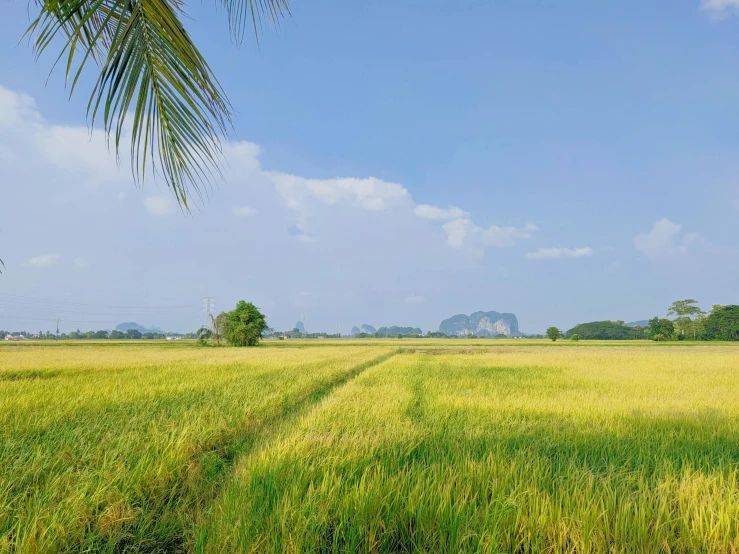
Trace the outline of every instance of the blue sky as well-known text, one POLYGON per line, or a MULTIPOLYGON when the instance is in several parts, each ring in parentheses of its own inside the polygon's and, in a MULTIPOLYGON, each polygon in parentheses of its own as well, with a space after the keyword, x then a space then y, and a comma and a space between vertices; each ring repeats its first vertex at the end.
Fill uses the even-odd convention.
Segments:
POLYGON ((229 40, 225 16, 206 2, 191 5, 188 28, 224 86, 237 112, 234 131, 224 147, 230 168, 225 180, 191 216, 181 215, 163 187, 152 181, 135 188, 124 156, 119 170, 99 130, 90 134, 85 117, 86 93, 94 76, 91 72, 70 101, 59 71, 46 83, 52 55, 35 62, 29 47, 16 44, 28 23, 26 3, 0 4, 0 255, 9 267, 0 279, 0 329, 47 329, 58 316, 64 329, 105 327, 130 319, 175 330, 191 330, 201 323, 201 296, 215 296, 220 307, 228 308, 242 297, 262 307, 274 328, 289 328, 305 312, 309 330, 348 331, 352 325, 411 325, 434 330, 445 316, 482 310, 515 312, 524 331, 537 333, 552 324, 566 329, 579 322, 604 319, 636 320, 664 314, 671 300, 693 296, 704 306, 739 301, 739 0, 684 0, 672 2, 444 2, 292 3, 293 15, 276 31, 265 28, 258 47, 250 35, 239 48, 229 40))

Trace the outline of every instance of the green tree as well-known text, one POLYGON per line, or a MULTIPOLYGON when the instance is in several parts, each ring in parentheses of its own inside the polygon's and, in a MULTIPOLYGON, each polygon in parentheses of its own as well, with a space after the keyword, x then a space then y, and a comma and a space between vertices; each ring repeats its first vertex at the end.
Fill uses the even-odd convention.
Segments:
POLYGON ((110 334, 110 339, 119 340, 125 338, 125 334, 122 332, 118 330, 112 330, 110 334))
POLYGON ((129 339, 141 339, 142 337, 142 333, 136 329, 128 329, 125 333, 125 337, 129 339))
POLYGON ((667 316, 676 316, 674 323, 675 329, 680 336, 684 337, 691 324, 691 316, 699 316, 704 313, 697 305, 697 301, 693 299, 686 299, 684 300, 679 300, 672 303, 667 312, 667 316))
POLYGON ((581 339, 588 340, 627 340, 637 338, 641 338, 638 330, 629 327, 621 321, 601 321, 579 324, 567 331, 565 336, 570 337, 577 333, 581 339))
POLYGON ((94 338, 97 339, 108 339, 108 334, 105 330, 100 330, 94 333, 94 338))
POLYGON ((662 319, 655 317, 649 320, 649 337, 653 340, 671 340, 674 336, 674 325, 672 321, 668 319, 662 319))
POLYGON ((261 338, 263 333, 268 327, 266 323, 265 317, 253 303, 248 303, 242 300, 237 303, 235 309, 229 312, 225 312, 224 323, 224 337, 231 344, 235 346, 256 346, 261 338))
POLYGON ((570 336, 570 340, 576 342, 580 340, 580 338, 579 334, 575 333, 570 336))
POLYGON ((712 307, 710 314, 702 321, 705 329, 704 337, 708 340, 726 340, 735 341, 739 340, 739 305, 730 305, 726 306, 716 305, 712 307))
POLYGON ((563 336, 562 332, 556 327, 552 326, 553 327, 549 327, 546 331, 546 336, 554 342, 555 341, 563 336))
MULTIPOLYGON (((94 65, 99 73, 92 90, 88 105, 88 114, 91 125, 101 118, 105 132, 112 138, 116 153, 120 153, 124 127, 130 125, 130 159, 135 179, 140 181, 148 174, 161 176, 183 208, 188 209, 188 198, 192 190, 201 195, 200 187, 220 177, 223 166, 219 136, 223 136, 231 125, 231 106, 218 81, 183 25, 188 19, 184 3, 176 0, 40 0, 28 6, 37 9, 27 33, 37 57, 50 47, 57 50, 54 57, 62 61, 71 94, 75 91, 85 68, 94 65)), ((289 10, 287 0, 223 0, 222 5, 227 14, 232 37, 238 42, 243 41, 244 30, 250 20, 256 33, 264 17, 275 25, 289 10)))
POLYGON ((197 339, 199 345, 203 346, 207 344, 207 340, 213 336, 213 331, 209 327, 205 326, 200 327, 196 333, 197 339))

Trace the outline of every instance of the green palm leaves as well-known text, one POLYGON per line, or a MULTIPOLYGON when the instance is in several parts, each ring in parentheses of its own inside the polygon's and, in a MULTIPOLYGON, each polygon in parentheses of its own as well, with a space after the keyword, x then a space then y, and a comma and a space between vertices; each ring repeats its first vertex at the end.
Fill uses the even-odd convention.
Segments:
MULTIPOLYGON (((92 60, 99 66, 100 72, 87 106, 91 124, 101 117, 109 138, 113 137, 117 154, 130 133, 130 154, 132 169, 137 182, 142 182, 147 174, 159 175, 172 190, 181 206, 188 210, 188 198, 193 191, 202 197, 201 187, 220 177, 222 165, 220 137, 226 134, 231 122, 231 108, 225 94, 211 70, 182 25, 183 6, 179 0, 43 0, 40 4, 40 13, 29 29, 37 55, 41 55, 60 35, 65 42, 56 63, 66 57, 66 76, 73 92, 87 63, 92 60)), ((273 23, 288 9, 284 0, 223 0, 233 35, 241 38, 246 14, 251 13, 255 30, 263 12, 273 23)))

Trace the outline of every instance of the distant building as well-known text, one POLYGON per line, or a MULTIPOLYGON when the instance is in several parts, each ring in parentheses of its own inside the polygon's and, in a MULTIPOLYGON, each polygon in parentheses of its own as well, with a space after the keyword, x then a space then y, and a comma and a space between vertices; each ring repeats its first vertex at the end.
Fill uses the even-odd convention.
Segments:
POLYGON ((5 338, 6 341, 18 341, 25 340, 25 337, 22 335, 14 336, 10 335, 6 335, 5 338))

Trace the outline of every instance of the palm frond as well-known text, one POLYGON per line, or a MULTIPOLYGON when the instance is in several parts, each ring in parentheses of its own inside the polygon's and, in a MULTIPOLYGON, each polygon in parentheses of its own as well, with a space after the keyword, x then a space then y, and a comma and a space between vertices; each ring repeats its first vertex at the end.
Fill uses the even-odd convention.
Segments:
POLYGON ((180 21, 182 6, 179 0, 41 0, 41 12, 29 29, 34 38, 34 48, 39 56, 60 33, 67 39, 56 63, 66 55, 66 78, 71 80, 71 94, 90 58, 100 66, 100 73, 88 103, 88 112, 92 126, 100 116, 108 137, 114 137, 115 149, 119 154, 124 130, 130 120, 131 128, 130 154, 132 170, 137 181, 142 182, 149 171, 162 176, 183 208, 188 209, 188 196, 191 191, 201 194, 201 187, 221 175, 221 152, 219 136, 225 134, 231 121, 230 105, 211 69, 193 43, 180 21), (75 64, 76 54, 82 58, 75 64))
POLYGON ((250 22, 258 41, 263 19, 276 28, 283 17, 290 14, 290 10, 288 0, 220 0, 223 7, 227 13, 230 33, 236 43, 240 44, 243 40, 245 30, 250 22))

